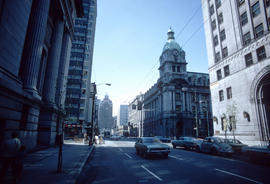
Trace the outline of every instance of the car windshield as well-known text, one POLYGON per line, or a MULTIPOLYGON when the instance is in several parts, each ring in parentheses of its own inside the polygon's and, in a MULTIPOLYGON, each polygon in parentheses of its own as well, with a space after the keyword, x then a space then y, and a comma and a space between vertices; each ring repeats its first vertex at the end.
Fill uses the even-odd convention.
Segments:
POLYGON ((226 141, 224 142, 230 143, 234 143, 241 144, 241 142, 239 140, 235 139, 226 139, 226 141))
POLYGON ((143 143, 161 143, 161 141, 159 139, 155 138, 146 138, 148 139, 143 139, 143 143))
POLYGON ((216 142, 219 143, 225 143, 225 139, 221 138, 215 138, 216 142))

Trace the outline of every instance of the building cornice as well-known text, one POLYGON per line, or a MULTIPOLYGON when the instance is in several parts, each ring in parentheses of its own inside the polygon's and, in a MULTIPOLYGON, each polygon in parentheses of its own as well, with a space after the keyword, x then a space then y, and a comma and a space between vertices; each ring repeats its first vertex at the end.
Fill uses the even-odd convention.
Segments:
POLYGON ((209 73, 218 69, 224 66, 229 64, 234 60, 244 55, 245 55, 250 52, 256 48, 261 47, 259 46, 265 45, 270 43, 270 34, 269 31, 266 35, 261 38, 257 40, 254 40, 254 42, 245 47, 244 47, 241 49, 240 49, 230 56, 225 59, 224 59, 212 66, 208 68, 209 73))

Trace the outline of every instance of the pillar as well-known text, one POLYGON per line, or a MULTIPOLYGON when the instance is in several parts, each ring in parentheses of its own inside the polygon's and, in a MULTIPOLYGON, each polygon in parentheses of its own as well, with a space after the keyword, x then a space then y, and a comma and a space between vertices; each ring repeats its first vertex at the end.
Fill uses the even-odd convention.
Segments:
POLYGON ((56 91, 55 101, 58 107, 63 108, 64 108, 65 99, 66 93, 66 85, 67 79, 65 78, 68 74, 69 62, 71 46, 71 41, 70 36, 68 31, 65 31, 63 36, 62 43, 62 47, 61 51, 60 62, 58 71, 58 75, 56 91))
POLYGON ((51 106, 55 106, 55 102, 56 88, 58 73, 59 66, 61 53, 61 48, 63 35, 64 27, 64 23, 61 19, 57 19, 55 23, 54 33, 53 33, 51 41, 51 47, 49 51, 48 59, 47 64, 47 68, 45 76, 43 91, 43 99, 46 104, 51 106))
POLYGON ((57 122, 59 122, 59 118, 57 112, 58 110, 55 103, 56 88, 59 66, 61 53, 63 33, 64 29, 64 23, 56 16, 55 24, 51 41, 51 47, 49 51, 46 71, 43 90, 43 97, 44 105, 41 110, 39 121, 39 125, 38 130, 39 131, 38 140, 39 144, 52 145, 55 143, 56 129, 57 122))
POLYGON ((35 96, 39 97, 36 87, 38 78, 38 75, 42 53, 43 44, 46 32, 47 22, 49 12, 50 2, 49 0, 33 0, 32 8, 30 17, 28 25, 28 29, 26 38, 27 40, 25 43, 23 61, 23 67, 21 75, 24 89, 30 92, 35 96))

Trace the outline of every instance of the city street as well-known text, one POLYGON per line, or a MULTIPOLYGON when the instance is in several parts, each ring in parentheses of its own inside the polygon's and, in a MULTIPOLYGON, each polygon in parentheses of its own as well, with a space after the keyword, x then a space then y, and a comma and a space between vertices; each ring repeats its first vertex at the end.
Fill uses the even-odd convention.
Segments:
POLYGON ((108 183, 128 184, 135 183, 168 183, 172 184, 181 183, 231 183, 269 183, 270 179, 270 167, 254 164, 234 158, 228 158, 178 149, 172 149, 168 159, 157 156, 153 156, 149 158, 145 159, 135 154, 134 142, 130 141, 114 141, 106 140, 106 143, 101 145, 97 145, 93 154, 88 160, 77 182, 78 184, 85 183, 103 184, 108 183))

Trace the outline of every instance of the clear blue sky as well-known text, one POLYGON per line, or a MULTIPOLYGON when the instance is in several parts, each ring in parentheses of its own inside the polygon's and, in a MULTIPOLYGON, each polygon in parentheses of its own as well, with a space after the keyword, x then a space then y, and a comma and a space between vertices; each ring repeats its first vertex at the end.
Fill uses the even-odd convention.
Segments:
POLYGON ((157 80, 159 76, 159 59, 164 45, 167 39, 167 32, 170 26, 171 26, 175 33, 176 40, 186 53, 187 69, 188 71, 208 73, 208 67, 201 7, 201 0, 98 0, 97 5, 97 19, 95 40, 93 61, 92 82, 101 83, 112 83, 111 87, 103 85, 97 85, 99 99, 103 99, 105 94, 108 94, 114 105, 113 114, 116 115, 119 108, 120 104, 126 104, 133 99, 141 92, 143 93, 149 89, 157 80))

